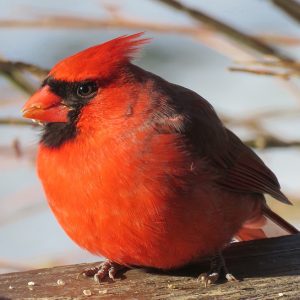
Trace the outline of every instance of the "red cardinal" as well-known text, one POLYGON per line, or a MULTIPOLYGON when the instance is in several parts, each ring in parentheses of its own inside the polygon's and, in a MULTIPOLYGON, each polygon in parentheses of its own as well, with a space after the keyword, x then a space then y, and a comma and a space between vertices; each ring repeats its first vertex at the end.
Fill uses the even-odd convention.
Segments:
MULTIPOLYGON (((131 63, 131 59, 138 48, 149 40, 140 38, 139 33, 129 36, 123 36, 85 50, 60 61, 51 71, 40 88, 24 106, 24 117, 42 121, 44 125, 38 153, 37 168, 50 206, 59 222, 69 236, 80 246, 97 255, 102 255, 108 258, 107 262, 87 274, 96 273, 96 278, 100 280, 108 274, 111 278, 121 266, 145 266, 163 269, 177 268, 204 257, 217 255, 234 236, 241 240, 293 233, 298 231, 268 208, 263 194, 268 194, 282 202, 289 203, 273 173, 252 150, 242 143, 238 137, 224 126, 209 103, 193 91, 171 83, 131 63)), ((217 277, 211 272, 205 278, 206 282, 216 281, 217 277)))

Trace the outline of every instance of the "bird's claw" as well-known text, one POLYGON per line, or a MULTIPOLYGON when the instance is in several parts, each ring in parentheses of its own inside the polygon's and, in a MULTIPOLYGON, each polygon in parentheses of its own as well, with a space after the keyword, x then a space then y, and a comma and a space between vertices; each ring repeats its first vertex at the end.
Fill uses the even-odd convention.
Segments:
POLYGON ((120 270, 120 265, 107 261, 105 262, 104 262, 100 265, 96 274, 94 274, 94 280, 99 283, 105 279, 107 277, 113 281, 115 280, 115 276, 118 270, 120 270))
POLYGON ((237 278, 230 273, 227 273, 225 276, 225 277, 229 283, 230 282, 238 281, 238 279, 235 279, 237 278))
POLYGON ((225 263, 225 261, 221 252, 211 258, 211 267, 209 272, 207 273, 203 273, 199 275, 198 280, 199 280, 204 283, 204 286, 207 287, 215 283, 220 279, 221 275, 225 274, 225 278, 228 282, 239 281, 230 273, 229 273, 225 263))
POLYGON ((202 282, 204 283, 205 288, 211 285, 212 284, 216 283, 219 278, 219 273, 215 272, 211 273, 203 273, 199 275, 198 279, 202 282))
POLYGON ((124 267, 118 264, 108 260, 103 262, 98 266, 94 267, 93 267, 89 269, 85 270, 80 274, 82 274, 87 277, 93 277, 96 282, 100 283, 105 280, 104 279, 108 278, 113 281, 115 280, 115 276, 119 270, 123 269, 124 267))

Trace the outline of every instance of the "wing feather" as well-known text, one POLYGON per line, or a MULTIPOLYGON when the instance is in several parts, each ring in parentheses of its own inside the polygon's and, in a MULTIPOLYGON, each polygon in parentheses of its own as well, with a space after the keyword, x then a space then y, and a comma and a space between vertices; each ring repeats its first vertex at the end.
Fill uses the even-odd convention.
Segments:
POLYGON ((172 89, 169 89, 169 99, 173 109, 176 108, 177 113, 181 113, 182 119, 186 119, 183 133, 189 142, 195 150, 195 155, 201 159, 206 159, 216 174, 216 183, 224 188, 234 192, 268 194, 280 201, 284 203, 291 204, 287 198, 280 190, 280 185, 275 175, 264 163, 253 150, 247 146, 232 132, 224 126, 218 117, 213 108, 205 99, 190 90, 176 85, 172 85, 172 89))
POLYGON ((235 135, 231 131, 227 130, 228 140, 227 150, 233 159, 231 166, 229 167, 219 179, 218 183, 227 188, 237 192, 242 192, 265 193, 270 195, 280 201, 287 204, 291 204, 287 198, 280 190, 280 185, 275 175, 256 154, 253 150, 248 147, 235 135))

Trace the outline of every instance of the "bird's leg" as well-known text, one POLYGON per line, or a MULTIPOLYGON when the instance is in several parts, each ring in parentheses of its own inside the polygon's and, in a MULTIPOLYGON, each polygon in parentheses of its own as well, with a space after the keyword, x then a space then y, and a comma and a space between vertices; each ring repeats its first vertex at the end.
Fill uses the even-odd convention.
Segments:
POLYGON ((107 260, 103 262, 98 266, 88 269, 83 271, 81 274, 88 277, 94 277, 94 280, 99 283, 108 277, 109 279, 114 280, 115 280, 115 276, 117 272, 125 268, 124 266, 120 265, 109 260, 107 260))
POLYGON ((237 280, 228 270, 223 256, 221 250, 219 253, 211 258, 211 263, 209 272, 200 274, 198 278, 200 281, 204 283, 205 287, 207 287, 211 284, 213 284, 217 282, 223 270, 226 280, 229 281, 237 281, 237 280))

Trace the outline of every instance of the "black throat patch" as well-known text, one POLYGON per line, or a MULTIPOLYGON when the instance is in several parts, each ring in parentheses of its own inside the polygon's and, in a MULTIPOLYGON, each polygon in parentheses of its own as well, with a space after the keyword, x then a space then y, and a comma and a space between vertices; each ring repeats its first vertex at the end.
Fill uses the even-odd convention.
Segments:
POLYGON ((49 123, 45 125, 44 126, 42 130, 42 134, 40 142, 44 145, 51 148, 57 148, 59 147, 67 141, 75 138, 77 134, 77 130, 76 125, 78 117, 80 113, 80 110, 73 111, 69 112, 68 115, 69 121, 66 123, 49 123))
MULTIPOLYGON (((43 127, 42 134, 40 142, 44 145, 51 148, 58 148, 65 143, 65 142, 75 138, 78 133, 78 130, 76 126, 82 108, 94 97, 96 93, 90 97, 83 98, 78 96, 77 91, 78 91, 78 87, 88 82, 87 81, 77 82, 69 82, 65 81, 57 80, 52 77, 47 77, 41 86, 49 85, 51 92, 52 92, 60 97, 66 106, 67 105, 71 109, 68 113, 68 122, 64 123, 48 123, 43 127)), ((95 81, 95 85, 97 84, 95 81)))

